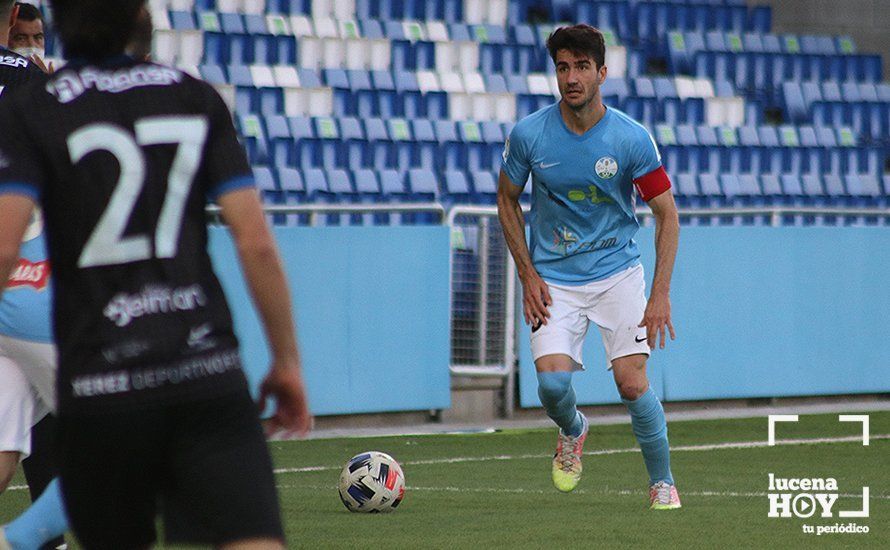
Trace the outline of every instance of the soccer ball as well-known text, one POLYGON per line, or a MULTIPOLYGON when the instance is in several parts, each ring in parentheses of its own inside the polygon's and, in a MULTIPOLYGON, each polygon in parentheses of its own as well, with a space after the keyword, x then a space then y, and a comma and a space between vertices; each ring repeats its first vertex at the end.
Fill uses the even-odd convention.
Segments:
POLYGON ((399 505, 404 496, 405 478, 400 465, 390 456, 382 452, 368 451, 355 456, 344 466, 339 479, 339 494, 344 505, 352 512, 376 513, 391 512, 399 505))

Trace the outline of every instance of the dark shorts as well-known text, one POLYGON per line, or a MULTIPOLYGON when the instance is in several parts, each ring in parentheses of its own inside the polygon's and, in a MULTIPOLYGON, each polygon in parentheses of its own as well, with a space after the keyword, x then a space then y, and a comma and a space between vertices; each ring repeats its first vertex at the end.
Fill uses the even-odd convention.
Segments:
POLYGON ((143 548, 156 541, 155 522, 158 513, 163 516, 166 541, 216 545, 252 538, 284 539, 270 455, 258 418, 258 411, 245 386, 241 391, 214 397, 114 414, 64 415, 59 419, 61 488, 73 531, 86 549, 116 549, 143 548))

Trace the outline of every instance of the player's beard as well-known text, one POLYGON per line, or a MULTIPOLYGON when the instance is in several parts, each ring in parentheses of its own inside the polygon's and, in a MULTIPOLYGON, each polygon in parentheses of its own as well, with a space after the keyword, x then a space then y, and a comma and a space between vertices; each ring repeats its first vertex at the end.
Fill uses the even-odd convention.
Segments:
POLYGON ((598 91, 598 86, 592 86, 588 94, 587 93, 579 103, 571 103, 567 97, 568 89, 562 98, 567 106, 575 112, 580 112, 589 108, 596 98, 598 91))

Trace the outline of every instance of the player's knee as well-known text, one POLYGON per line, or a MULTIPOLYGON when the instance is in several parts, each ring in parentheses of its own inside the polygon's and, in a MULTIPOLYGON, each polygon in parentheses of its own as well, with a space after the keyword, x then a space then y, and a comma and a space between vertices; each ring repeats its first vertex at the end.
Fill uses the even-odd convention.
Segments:
POLYGON ((546 372, 542 373, 538 373, 538 394, 541 401, 545 406, 558 403, 564 399, 571 389, 571 373, 567 372, 546 372))
POLYGON ((622 399, 629 401, 634 401, 640 398, 648 389, 648 385, 644 380, 643 382, 637 381, 616 381, 618 391, 622 399))
POLYGON ((10 451, 11 452, 0 452, 0 493, 4 492, 8 487, 15 473, 19 458, 19 453, 10 451))

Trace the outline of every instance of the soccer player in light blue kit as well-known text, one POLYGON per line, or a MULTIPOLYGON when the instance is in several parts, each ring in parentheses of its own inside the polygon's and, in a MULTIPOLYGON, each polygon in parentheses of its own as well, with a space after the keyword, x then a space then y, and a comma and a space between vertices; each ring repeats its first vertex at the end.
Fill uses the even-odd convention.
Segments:
POLYGON ((573 371, 582 369, 582 346, 590 321, 599 327, 618 391, 631 416, 633 430, 641 448, 650 480, 650 509, 673 509, 681 506, 670 468, 667 428, 663 408, 646 377, 646 359, 657 344, 664 348, 667 330, 674 339, 670 313, 669 287, 678 243, 679 222, 669 180, 661 164, 658 148, 645 128, 621 112, 603 105, 599 89, 607 75, 603 35, 586 24, 556 29, 546 44, 555 64, 561 100, 519 121, 506 142, 498 189, 499 218, 522 283, 525 322, 532 325, 531 344, 537 372, 539 396, 549 417, 561 428, 552 467, 553 484, 561 491, 572 491, 580 481, 582 448, 588 431, 588 420, 577 409, 571 379, 573 371), (654 213, 656 225, 656 267, 648 303, 639 250, 633 238, 639 227, 634 208, 635 191, 654 213), (525 240, 524 221, 519 198, 530 174, 533 182, 529 245, 525 240))

